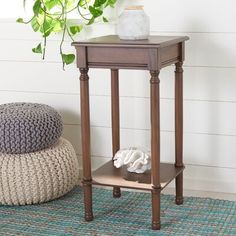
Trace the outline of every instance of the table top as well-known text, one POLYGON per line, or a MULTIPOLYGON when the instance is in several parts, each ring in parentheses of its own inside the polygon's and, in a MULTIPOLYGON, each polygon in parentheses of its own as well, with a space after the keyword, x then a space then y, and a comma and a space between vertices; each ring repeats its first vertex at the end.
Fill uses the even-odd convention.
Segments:
POLYGON ((72 45, 75 46, 98 46, 105 47, 103 46, 122 47, 151 47, 149 48, 158 47, 164 47, 172 45, 178 43, 183 42, 189 39, 189 37, 185 36, 149 36, 149 39, 145 40, 122 40, 116 35, 109 35, 105 36, 94 38, 88 40, 73 42, 72 45))

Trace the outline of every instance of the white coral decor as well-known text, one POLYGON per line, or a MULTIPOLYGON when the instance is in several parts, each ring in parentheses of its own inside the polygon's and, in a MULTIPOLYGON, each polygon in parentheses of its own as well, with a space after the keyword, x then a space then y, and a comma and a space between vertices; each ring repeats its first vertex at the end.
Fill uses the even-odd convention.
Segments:
POLYGON ((129 149, 124 149, 120 150, 115 154, 114 161, 114 166, 117 168, 119 168, 125 165, 127 165, 127 170, 130 172, 139 173, 143 173, 146 171, 151 169, 151 160, 150 155, 143 151, 143 150, 136 148, 127 148, 129 149))

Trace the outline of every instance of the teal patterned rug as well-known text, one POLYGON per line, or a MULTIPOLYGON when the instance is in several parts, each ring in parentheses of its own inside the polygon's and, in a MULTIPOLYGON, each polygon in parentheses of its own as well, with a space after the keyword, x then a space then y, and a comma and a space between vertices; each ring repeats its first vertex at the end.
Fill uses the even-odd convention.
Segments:
POLYGON ((85 222, 83 216, 83 201, 82 190, 78 187, 65 196, 57 200, 47 203, 39 205, 15 207, 5 206, 0 206, 0 235, 51 235, 69 235, 73 236, 80 235, 82 236, 87 235, 95 236, 102 235, 123 235, 195 235, 236 235, 236 202, 221 200, 215 200, 207 198, 186 197, 184 205, 178 206, 174 204, 174 196, 170 195, 162 195, 161 202, 161 213, 162 227, 161 231, 153 231, 149 228, 151 224, 150 193, 140 193, 123 191, 121 199, 112 199, 112 190, 108 190, 93 188, 94 196, 94 212, 95 220, 89 223, 85 222))

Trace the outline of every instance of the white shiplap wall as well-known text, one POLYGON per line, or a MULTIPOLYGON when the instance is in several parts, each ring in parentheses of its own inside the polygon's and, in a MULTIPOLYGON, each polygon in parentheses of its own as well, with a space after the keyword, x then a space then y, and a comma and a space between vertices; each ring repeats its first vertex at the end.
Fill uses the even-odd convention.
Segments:
MULTIPOLYGON (((185 177, 185 188, 190 189, 236 193, 236 69, 236 17, 234 13, 236 5, 234 0, 221 1, 207 0, 189 1, 161 0, 139 1, 132 0, 128 1, 119 1, 119 9, 129 3, 141 3, 151 18, 151 28, 152 34, 178 35, 188 35, 191 39, 186 44, 186 54, 184 88, 184 154, 186 166, 185 177)), ((65 72, 61 70, 61 65, 57 47, 59 42, 57 35, 48 42, 48 55, 46 61, 42 62, 38 56, 31 53, 31 48, 37 44, 38 36, 31 32, 30 28, 24 25, 17 24, 11 19, 6 19, 6 13, 0 21, 0 74, 0 103, 16 101, 42 102, 53 106, 62 114, 65 125, 64 136, 70 140, 76 149, 77 154, 81 157, 80 136, 79 85, 78 77, 79 75, 75 65, 67 67, 65 72)), ((133 71, 121 71, 120 81, 121 105, 121 146, 149 146, 150 139, 149 124, 149 76, 147 72, 133 71)), ((95 168, 110 158, 111 152, 110 91, 109 70, 90 70, 92 141, 93 168, 95 168)), ((161 139, 161 152, 163 161, 174 161, 174 139, 173 100, 174 83, 173 76, 174 66, 161 71, 161 139)), ((89 29, 82 36, 83 38, 114 33, 114 24, 98 25, 94 30, 89 29)), ((64 47, 73 52, 68 41, 64 47)))

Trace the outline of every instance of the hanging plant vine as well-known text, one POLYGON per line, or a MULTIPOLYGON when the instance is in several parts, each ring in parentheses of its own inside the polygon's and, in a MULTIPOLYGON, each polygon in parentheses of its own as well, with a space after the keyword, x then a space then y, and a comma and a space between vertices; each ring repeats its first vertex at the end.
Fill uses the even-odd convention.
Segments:
MULTIPOLYGON (((65 40, 65 36, 68 35, 73 42, 74 40, 74 36, 80 33, 83 28, 87 25, 92 25, 97 19, 108 23, 108 19, 104 16, 104 9, 115 6, 117 0, 35 0, 32 9, 33 15, 29 21, 24 21, 23 18, 18 18, 17 23, 30 24, 34 32, 38 32, 42 35, 43 41, 37 44, 38 45, 31 50, 35 53, 42 54, 42 59, 46 58, 45 57, 47 44, 47 38, 52 34, 61 32, 60 53, 63 65, 64 66, 72 63, 75 59, 75 54, 66 54, 63 50, 63 44, 65 40), (82 20, 80 24, 76 24, 70 25, 68 19, 68 14, 73 12, 77 12, 82 20)), ((27 1, 23 0, 24 7, 27 1)))

